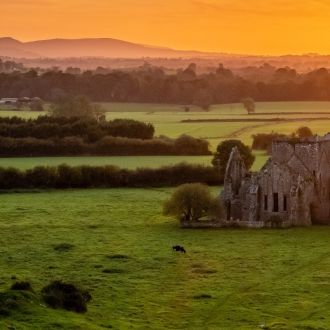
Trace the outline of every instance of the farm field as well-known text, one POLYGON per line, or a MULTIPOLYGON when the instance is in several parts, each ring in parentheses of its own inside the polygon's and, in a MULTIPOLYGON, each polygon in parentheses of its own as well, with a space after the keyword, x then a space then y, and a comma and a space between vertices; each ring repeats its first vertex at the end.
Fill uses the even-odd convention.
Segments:
MULTIPOLYGON (((195 137, 207 139, 210 143, 213 151, 219 143, 224 140, 233 138, 242 140, 245 143, 251 145, 252 141, 252 135, 258 133, 269 133, 273 131, 279 133, 288 134, 292 133, 301 126, 308 126, 317 133, 324 134, 329 131, 330 117, 330 102, 273 102, 271 103, 257 103, 256 108, 256 115, 248 115, 241 104, 218 105, 212 106, 209 112, 195 111, 186 113, 181 109, 179 112, 175 106, 174 111, 163 111, 155 112, 151 111, 139 112, 126 111, 120 113, 121 118, 134 118, 134 119, 152 123, 156 129, 156 135, 165 135, 171 137, 177 137, 182 134, 187 134, 195 137), (236 120, 240 119, 242 122, 205 122, 205 120, 222 120, 226 120, 231 119, 236 120), (187 120, 204 120, 204 122, 181 122, 187 120), (262 119, 272 119, 272 121, 262 121, 262 119), (284 122, 281 120, 277 120, 278 118, 287 120, 284 122)), ((107 112, 107 119, 111 119, 118 118, 118 112, 107 112)))
MULTIPOLYGON (((207 139, 210 143, 213 151, 218 143, 226 139, 235 138, 240 139, 247 144, 251 144, 252 140, 251 136, 256 133, 268 133, 274 131, 280 133, 290 134, 295 131, 298 127, 306 125, 319 134, 324 134, 329 131, 330 121, 330 102, 269 102, 265 103, 261 102, 256 104, 256 115, 248 115, 241 104, 234 104, 216 105, 212 106, 209 112, 201 111, 195 107, 191 107, 191 112, 184 112, 183 106, 177 105, 137 104, 103 103, 102 106, 107 111, 107 119, 124 118, 129 118, 152 123, 155 127, 157 136, 164 135, 175 138, 183 134, 188 134, 195 137, 207 139), (187 120, 215 120, 221 120, 230 119, 239 120, 243 122, 181 122, 187 120), (279 118, 288 120, 285 122, 276 119, 279 118), (273 120, 263 122, 262 119, 273 120), (245 123, 244 120, 250 120, 245 123)), ((25 112, 11 111, 0 111, 0 116, 22 116, 26 118, 33 118, 46 113, 23 111, 25 112)))
MULTIPOLYGON (((35 293, 19 303, 9 316, 0 316, 0 328, 21 330, 32 324, 34 329, 137 329, 288 329, 328 329, 330 322, 329 300, 330 292, 330 252, 329 241, 330 227, 301 228, 284 230, 180 230, 175 221, 161 215, 161 204, 169 195, 170 189, 149 190, 145 189, 112 189, 108 190, 72 190, 37 193, 5 194, 1 195, 0 224, 0 245, 1 257, 0 290, 7 290, 12 283, 11 277, 30 281, 35 293), (85 315, 46 308, 40 299, 40 289, 52 280, 62 280, 74 283, 90 291, 93 298, 85 315), (188 250, 186 255, 173 253, 170 246, 182 244, 188 250), (53 247, 63 243, 72 243, 72 248, 67 251, 55 251, 53 247)), ((213 188, 214 195, 218 193, 218 189, 213 188)))
POLYGON ((134 169, 141 167, 157 168, 162 166, 178 164, 178 163, 185 162, 193 164, 207 165, 207 166, 211 165, 212 156, 126 156, 92 157, 88 156, 84 157, 38 157, 24 158, 26 157, 18 158, 0 158, 0 167, 14 167, 23 170, 29 169, 38 166, 57 166, 62 164, 66 164, 72 166, 88 165, 93 166, 101 166, 112 165, 128 169, 134 169))
MULTIPOLYGON (((128 169, 133 169, 145 167, 152 168, 157 168, 163 166, 168 166, 178 164, 184 162, 191 164, 195 164, 209 166, 211 166, 212 156, 131 156, 97 157, 83 156, 81 157, 34 157, 26 158, 28 157, 16 158, 15 157, 9 158, 0 158, 0 167, 13 167, 22 170, 30 169, 39 166, 57 166, 62 164, 66 164, 72 166, 88 165, 93 166, 101 166, 112 165, 128 169)), ((255 152, 256 160, 253 166, 253 170, 259 170, 269 157, 263 152, 255 152)))
MULTIPOLYGON (((175 138, 183 134, 188 134, 198 138, 208 139, 212 151, 216 151, 216 146, 222 141, 228 139, 239 139, 251 146, 253 134, 275 132, 289 134, 293 132, 300 126, 309 126, 315 133, 324 134, 330 131, 330 102, 270 102, 256 104, 256 115, 248 115, 241 104, 214 105, 209 112, 201 111, 195 107, 191 107, 191 112, 184 112, 182 105, 133 104, 107 103, 102 105, 107 112, 107 119, 124 118, 130 118, 152 123, 155 127, 157 136, 164 135, 175 138), (245 122, 181 122, 185 120, 214 120, 231 119, 250 120, 245 122), (289 121, 280 121, 275 118, 283 118, 289 121), (261 121, 270 118, 274 121, 261 121)), ((39 165, 57 165, 63 163, 70 165, 105 165, 110 164, 128 168, 145 167, 155 167, 177 163, 184 161, 194 163, 209 164, 210 157, 178 157, 171 156, 167 157, 64 157, 27 159, 0 159, 0 166, 14 166, 24 169, 39 165)), ((43 113, 37 112, 0 111, 0 116, 22 116, 26 118, 35 118, 43 113)), ((257 170, 263 165, 267 158, 263 152, 256 152, 257 158, 253 169, 257 170)))

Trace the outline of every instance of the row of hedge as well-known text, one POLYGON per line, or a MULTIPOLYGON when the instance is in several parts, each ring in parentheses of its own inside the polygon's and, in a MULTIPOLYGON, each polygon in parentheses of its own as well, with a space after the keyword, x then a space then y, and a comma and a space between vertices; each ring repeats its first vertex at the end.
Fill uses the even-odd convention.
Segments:
POLYGON ((252 145, 252 149, 259 150, 266 150, 270 151, 274 140, 286 138, 288 142, 292 143, 296 143, 302 140, 311 138, 315 135, 314 134, 310 128, 306 126, 300 126, 296 131, 289 135, 281 134, 274 132, 268 133, 260 133, 253 135, 252 134, 253 141, 252 145))
POLYGON ((272 146, 273 141, 275 141, 277 139, 286 137, 286 135, 272 132, 273 133, 260 133, 253 135, 252 136, 253 141, 252 144, 252 149, 257 150, 265 150, 270 151, 272 146))
POLYGON ((81 137, 87 142, 95 142, 107 136, 132 138, 141 139, 152 139, 154 135, 155 130, 152 124, 129 119, 117 119, 110 121, 98 121, 92 118, 66 117, 41 116, 36 119, 25 119, 16 117, 12 118, 0 118, 0 136, 15 138, 24 138, 31 137, 40 139, 61 138, 70 136, 81 137))
POLYGON ((80 166, 72 167, 65 165, 61 165, 57 167, 37 167, 24 171, 19 170, 15 168, 0 168, 0 189, 6 190, 11 189, 46 189, 87 188, 103 188, 126 187, 157 187, 176 186, 185 183, 201 182, 210 185, 219 185, 223 180, 216 168, 211 166, 193 165, 183 163, 173 166, 167 166, 156 169, 144 168, 133 170, 122 169, 114 166, 93 167, 89 166, 80 166))
POLYGON ((48 139, 24 138, 16 138, 0 137, 0 157, 10 157, 19 156, 23 157, 42 156, 64 156, 68 155, 72 156, 85 155, 110 156, 139 155, 210 155, 210 153, 207 140, 198 139, 184 135, 176 139, 160 138, 147 140, 116 137, 105 137, 94 143, 86 143, 81 137, 71 137, 48 139))

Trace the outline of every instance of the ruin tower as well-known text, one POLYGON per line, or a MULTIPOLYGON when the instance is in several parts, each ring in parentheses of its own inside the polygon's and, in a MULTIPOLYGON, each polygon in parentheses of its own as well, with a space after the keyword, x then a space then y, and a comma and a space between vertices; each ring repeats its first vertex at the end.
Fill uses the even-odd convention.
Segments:
POLYGON ((237 147, 234 147, 231 152, 228 163, 227 164, 224 181, 224 190, 222 196, 225 206, 225 212, 227 220, 234 219, 241 219, 241 205, 240 192, 243 181, 247 174, 246 167, 237 147))

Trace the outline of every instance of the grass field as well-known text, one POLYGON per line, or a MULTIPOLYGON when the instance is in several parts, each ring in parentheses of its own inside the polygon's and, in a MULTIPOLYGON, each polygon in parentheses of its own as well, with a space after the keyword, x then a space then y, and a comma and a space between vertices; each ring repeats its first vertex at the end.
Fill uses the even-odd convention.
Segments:
MULTIPOLYGON (((247 114, 241 104, 234 104, 216 105, 212 106, 209 112, 202 111, 195 107, 191 107, 191 112, 184 112, 183 106, 177 105, 141 104, 131 104, 109 103, 102 104, 103 108, 107 111, 107 119, 124 118, 130 118, 152 123, 156 129, 156 136, 165 135, 171 137, 177 137, 182 134, 188 134, 195 137, 207 139, 211 144, 212 150, 215 150, 218 143, 226 139, 233 138, 241 139, 245 144, 251 144, 252 140, 251 136, 255 133, 268 133, 273 131, 288 134, 294 132, 298 127, 307 125, 319 134, 324 134, 329 131, 330 117, 330 102, 270 102, 266 103, 256 103, 256 109, 257 115, 253 116, 247 114), (251 119, 256 118, 257 122, 242 122, 220 123, 208 122, 182 123, 183 120, 191 119, 195 120, 200 119, 231 119, 251 119), (263 118, 273 118, 274 122, 261 122, 263 118), (290 121, 284 122, 280 121, 276 121, 276 118, 283 118, 290 121), (327 120, 315 120, 315 118, 322 118, 327 120)), ((42 113, 34 112, 0 111, 0 116, 11 116, 15 115, 34 118, 42 113)))
MULTIPOLYGON (((324 134, 329 131, 330 117, 330 102, 274 102, 272 103, 257 103, 257 114, 262 112, 262 115, 251 116, 246 113, 241 104, 217 105, 212 107, 209 112, 194 111, 186 113, 181 109, 178 110, 177 106, 172 107, 168 105, 168 111, 153 111, 154 107, 145 105, 145 111, 133 112, 129 106, 122 105, 123 111, 119 113, 121 118, 132 118, 143 121, 150 122, 155 126, 157 135, 166 135, 172 137, 177 137, 182 134, 188 134, 195 137, 207 139, 210 143, 214 151, 218 143, 226 139, 234 138, 242 140, 245 144, 251 144, 252 140, 251 135, 257 133, 269 133, 273 131, 280 133, 289 134, 293 132, 301 126, 308 126, 313 130, 319 134, 324 134), (200 119, 231 119, 251 119, 256 118, 257 122, 235 122, 229 123, 204 122, 182 123, 183 120, 191 119, 195 120, 200 119), (274 122, 265 122, 259 121, 264 118, 273 118, 274 122), (276 121, 276 118, 285 118, 288 122, 276 121), (316 118, 323 118, 328 120, 313 120, 316 118)), ((118 111, 107 112, 107 118, 110 119, 118 118, 118 111)), ((142 109, 141 104, 138 109, 142 109)))
POLYGON ((187 162, 192 164, 211 165, 212 156, 133 156, 99 157, 91 157, 87 156, 85 157, 52 157, 10 158, 0 158, 0 167, 15 167, 23 170, 32 168, 36 166, 57 166, 61 164, 66 164, 72 166, 86 165, 95 166, 99 166, 114 165, 122 168, 133 169, 140 167, 158 168, 158 167, 177 164, 181 162, 187 162))
MULTIPOLYGON (((152 123, 155 127, 157 136, 164 135, 175 138, 182 134, 188 134, 195 137, 207 139, 210 143, 211 150, 215 151, 217 145, 222 141, 228 139, 239 139, 248 144, 252 143, 251 134, 275 132, 289 134, 293 132, 300 126, 309 126, 315 133, 324 134, 329 131, 330 123, 330 102, 271 102, 269 103, 257 103, 255 116, 247 115, 241 104, 216 105, 211 107, 211 111, 207 112, 201 111, 197 107, 192 107, 191 112, 185 113, 182 106, 174 105, 142 104, 125 104, 113 103, 101 104, 107 112, 107 119, 124 118, 131 118, 152 123), (229 122, 224 123, 204 122, 183 123, 182 120, 193 119, 231 119, 247 119, 256 118, 256 122, 229 122), (263 118, 278 118, 291 120, 286 122, 279 121, 265 122, 259 120, 263 118), (327 120, 312 120, 323 117, 327 120)), ((121 167, 132 168, 147 166, 152 167, 177 163, 183 161, 195 163, 208 164, 208 157, 174 157, 169 157, 93 157, 61 158, 11 159, 0 159, 0 166, 16 166, 24 169, 36 165, 57 165, 65 162, 71 165, 81 165, 85 164, 98 165, 113 164, 121 167)), ((41 114, 37 112, 0 111, 0 116, 11 116, 18 115, 27 118, 35 118, 41 114)), ((258 152, 254 170, 259 169, 267 158, 264 154, 258 152)))
MULTIPOLYGON (((0 314, 0 329, 48 329, 82 330, 119 329, 244 329, 299 329, 303 330, 330 329, 330 248, 329 243, 330 227, 320 227, 279 230, 181 230, 175 221, 161 215, 162 201, 169 197, 171 189, 117 189, 101 190, 80 190, 52 191, 2 194, 0 213, 0 308, 4 293, 13 282, 12 277, 31 282, 34 292, 25 295, 7 317, 0 314), (63 280, 75 283, 90 291, 93 297, 87 313, 83 315, 47 308, 40 298, 40 290, 52 280, 63 280), (55 251, 54 246, 68 242, 74 247, 66 252, 55 251), (184 245, 187 255, 175 254, 170 247, 176 244, 184 245)), ((330 112, 330 103, 270 103, 257 105, 257 111, 262 112, 257 118, 273 118, 276 111, 279 117, 293 118, 297 115, 282 113, 301 112, 299 120, 287 122, 212 123, 180 123, 185 119, 249 118, 240 105, 215 106, 209 113, 196 111, 184 113, 180 107, 149 105, 104 105, 114 112, 107 113, 108 119, 122 117, 152 122, 156 128, 156 134, 174 137, 184 133, 209 139, 214 150, 219 141, 229 138, 238 138, 249 144, 253 133, 275 131, 289 134, 301 125, 307 125, 320 134, 328 131, 329 120, 312 121, 313 112, 330 112)), ((209 165, 211 157, 56 157, 34 158, 0 158, 0 166, 10 166, 25 169, 40 165, 57 165, 63 163, 71 165, 117 165, 124 168, 157 167, 183 161, 209 165)), ((259 169, 268 158, 264 153, 258 152, 254 170, 259 169)), ((2 111, 0 115, 22 115, 22 113, 2 111)), ((26 118, 41 114, 24 112, 26 118)), ((214 187, 213 194, 219 194, 219 188, 214 187)))
MULTIPOLYGON (((66 164, 72 166, 86 165, 95 166, 99 166, 114 165, 122 168, 133 169, 144 167, 153 168, 157 168, 162 166, 173 165, 183 162, 208 166, 211 166, 212 156, 129 156, 107 157, 91 157, 87 156, 85 157, 32 157, 28 158, 24 157, 20 158, 0 158, 0 167, 14 167, 23 170, 30 169, 37 166, 57 166, 62 164, 66 164)), ((263 152, 255 152, 256 160, 253 166, 253 170, 259 170, 269 157, 263 152)))
POLYGON ((330 319, 330 251, 329 242, 330 228, 324 227, 304 228, 285 230, 183 230, 178 228, 176 222, 161 215, 161 202, 168 197, 170 190, 114 189, 110 190, 83 190, 1 195, 0 245, 1 257, 0 289, 6 291, 13 281, 10 277, 15 276, 20 280, 30 280, 36 294, 22 305, 17 306, 8 317, 0 316, 0 329, 70 329, 91 330, 111 328, 118 329, 231 329, 265 329, 329 329, 330 319), (93 297, 86 315, 46 308, 39 298, 41 288, 55 278, 73 282, 89 290, 93 297), (54 251, 54 245, 70 242, 74 248, 66 252, 54 251), (173 244, 183 244, 187 251, 186 255, 176 254, 170 250, 173 244))

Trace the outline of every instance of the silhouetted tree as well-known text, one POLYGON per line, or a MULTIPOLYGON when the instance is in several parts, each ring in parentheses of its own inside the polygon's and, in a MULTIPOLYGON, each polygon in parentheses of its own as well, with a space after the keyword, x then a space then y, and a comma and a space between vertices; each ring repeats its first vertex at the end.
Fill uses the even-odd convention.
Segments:
POLYGON ((255 102, 252 98, 248 97, 250 98, 246 98, 242 99, 242 103, 244 107, 248 113, 249 114, 254 113, 255 111, 255 102))
POLYGON ((96 118, 98 113, 100 112, 99 106, 92 104, 88 98, 84 96, 76 96, 74 97, 65 97, 57 99, 51 106, 51 111, 54 116, 67 117, 79 117, 96 118))
POLYGON ((297 134, 299 138, 306 138, 313 137, 313 133, 309 127, 303 126, 305 127, 299 127, 296 132, 296 134, 297 134))
POLYGON ((220 175, 224 176, 229 158, 233 148, 237 147, 239 151, 247 169, 249 170, 254 163, 255 157, 252 153, 251 148, 243 144, 240 140, 227 140, 222 142, 218 145, 217 150, 211 163, 220 170, 220 175))

